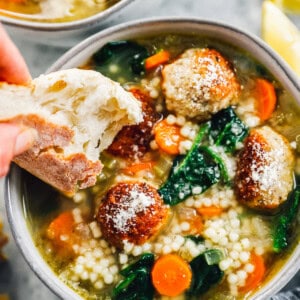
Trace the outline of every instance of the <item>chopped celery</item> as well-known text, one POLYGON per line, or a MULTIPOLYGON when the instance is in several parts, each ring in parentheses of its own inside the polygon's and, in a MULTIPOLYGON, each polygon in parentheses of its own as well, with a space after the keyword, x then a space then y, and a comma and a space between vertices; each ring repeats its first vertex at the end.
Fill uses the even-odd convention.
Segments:
POLYGON ((222 251, 218 249, 211 249, 209 250, 208 250, 203 253, 206 261, 208 265, 212 265, 217 264, 224 258, 224 255, 222 251))

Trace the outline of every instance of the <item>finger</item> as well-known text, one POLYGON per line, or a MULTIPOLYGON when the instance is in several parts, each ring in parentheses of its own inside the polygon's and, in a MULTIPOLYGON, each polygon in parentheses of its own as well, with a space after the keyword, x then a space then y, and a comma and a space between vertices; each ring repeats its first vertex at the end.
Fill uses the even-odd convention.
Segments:
POLYGON ((0 25, 0 81, 6 81, 10 83, 19 84, 25 84, 31 81, 31 77, 29 71, 25 62, 22 56, 17 48, 11 40, 7 34, 1 24, 0 25))
POLYGON ((1 177, 5 176, 8 172, 10 163, 14 155, 14 150, 15 144, 17 137, 21 130, 18 126, 13 125, 9 124, 0 124, 0 177, 1 177))
POLYGON ((20 132, 17 137, 16 140, 14 147, 13 155, 15 156, 18 155, 27 150, 32 146, 37 136, 37 132, 33 129, 28 128, 20 132))

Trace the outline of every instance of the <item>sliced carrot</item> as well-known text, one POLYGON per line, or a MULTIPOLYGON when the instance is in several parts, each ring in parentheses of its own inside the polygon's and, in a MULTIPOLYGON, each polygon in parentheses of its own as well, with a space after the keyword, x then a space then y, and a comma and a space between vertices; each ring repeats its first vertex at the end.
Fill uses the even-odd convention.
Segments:
POLYGON ((260 78, 256 80, 256 94, 258 101, 258 115, 261 120, 264 121, 270 118, 276 107, 277 99, 275 89, 272 83, 264 79, 260 78))
POLYGON ((156 289, 161 295, 170 296, 170 297, 179 295, 189 288, 192 278, 192 272, 189 264, 179 256, 175 254, 166 254, 158 259, 155 263, 151 272, 152 280, 153 284, 156 289))
POLYGON ((74 235, 74 227, 75 223, 74 218, 72 212, 68 211, 62 213, 55 218, 50 224, 47 229, 47 236, 52 242, 55 248, 60 254, 64 256, 73 252, 72 247, 75 241, 74 240, 75 236, 74 235))
POLYGON ((201 216, 198 215, 193 218, 189 220, 188 221, 190 225, 190 233, 193 234, 201 234, 203 230, 204 226, 203 220, 201 216))
POLYGON ((142 162, 130 165, 123 169, 123 172, 128 175, 133 175, 141 171, 150 170, 152 169, 155 164, 155 162, 151 161, 147 162, 142 162))
POLYGON ((215 206, 210 206, 208 207, 201 207, 197 208, 197 211, 200 215, 209 217, 218 216, 222 214, 223 210, 221 207, 215 206))
POLYGON ((151 56, 146 59, 145 60, 145 69, 148 70, 152 69, 160 65, 168 62, 170 58, 170 54, 168 51, 164 50, 161 51, 151 56))
POLYGON ((266 270, 266 269, 263 257, 252 252, 251 255, 250 262, 254 267, 254 269, 252 273, 248 274, 248 276, 246 279, 245 285, 244 286, 239 288, 239 292, 242 293, 246 293, 248 292, 256 289, 262 281, 264 277, 266 270))
POLYGON ((183 139, 180 133, 180 128, 178 125, 174 124, 169 124, 166 119, 164 119, 155 125, 154 130, 153 129, 154 133, 155 140, 159 148, 165 152, 169 154, 175 155, 179 154, 179 147, 180 143, 183 139))

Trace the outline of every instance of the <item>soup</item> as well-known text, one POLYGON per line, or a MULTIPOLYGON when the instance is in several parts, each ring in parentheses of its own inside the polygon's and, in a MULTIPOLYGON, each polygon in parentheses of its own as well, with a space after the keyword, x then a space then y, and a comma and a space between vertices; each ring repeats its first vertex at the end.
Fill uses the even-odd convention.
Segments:
POLYGON ((0 0, 0 15, 12 17, 26 20, 42 22, 69 22, 89 17, 103 11, 118 2, 118 0, 78 0, 0 0))
POLYGON ((85 299, 159 299, 169 297, 184 299, 247 299, 262 287, 288 257, 298 240, 295 228, 297 220, 299 197, 298 183, 299 165, 299 108, 293 99, 262 65, 245 52, 229 44, 203 36, 169 34, 127 41, 114 41, 101 48, 82 68, 94 69, 119 82, 141 102, 144 121, 138 125, 124 127, 100 158, 104 166, 96 185, 91 189, 79 191, 71 199, 59 194, 27 174, 25 178, 24 205, 29 227, 38 249, 59 278, 85 299))

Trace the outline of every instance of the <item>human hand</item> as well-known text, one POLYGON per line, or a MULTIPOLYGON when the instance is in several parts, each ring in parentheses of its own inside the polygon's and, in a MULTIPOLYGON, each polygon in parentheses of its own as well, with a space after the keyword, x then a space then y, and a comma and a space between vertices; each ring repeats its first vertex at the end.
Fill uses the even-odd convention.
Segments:
MULTIPOLYGON (((0 177, 5 176, 8 172, 10 163, 13 157, 28 149, 32 144, 36 133, 31 129, 21 127, 15 124, 0 123, 0 177)), ((17 48, 13 43, 0 24, 0 82, 5 81, 9 83, 20 84, 26 84, 31 80, 31 76, 24 60, 17 48)))

